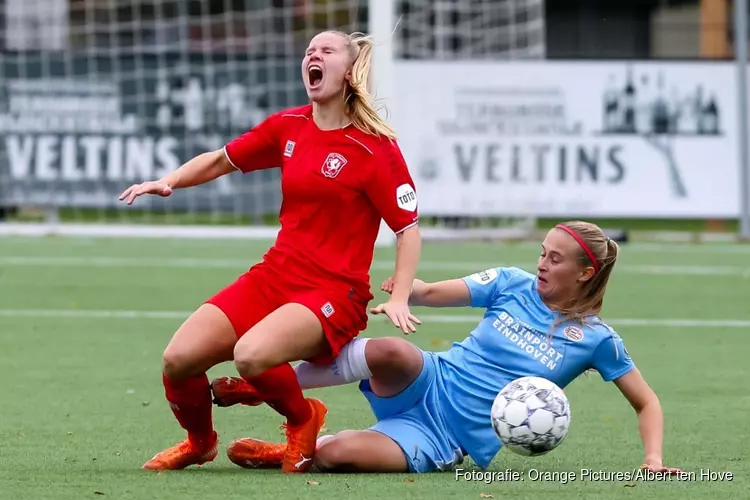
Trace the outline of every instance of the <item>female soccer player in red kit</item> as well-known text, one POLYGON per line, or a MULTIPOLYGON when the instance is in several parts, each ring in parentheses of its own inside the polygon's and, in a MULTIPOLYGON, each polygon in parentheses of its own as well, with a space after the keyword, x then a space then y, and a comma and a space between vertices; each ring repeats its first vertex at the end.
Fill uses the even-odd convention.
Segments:
POLYGON ((287 451, 282 468, 284 472, 305 472, 312 466, 317 437, 327 410, 321 401, 304 398, 290 361, 304 360, 330 364, 343 346, 367 327, 367 304, 372 298, 368 277, 381 217, 398 236, 394 293, 382 308, 394 325, 409 334, 420 321, 411 314, 407 303, 421 248, 415 188, 391 128, 378 116, 367 89, 373 43, 367 37, 325 31, 312 39, 302 61, 302 75, 311 105, 279 112, 217 151, 201 154, 160 180, 132 186, 119 197, 128 204, 144 193, 169 197, 173 190, 205 183, 236 170, 243 172, 280 167, 283 199, 280 214, 281 229, 276 241, 261 261, 197 309, 177 331, 163 354, 163 379, 166 397, 179 423, 188 432, 188 439, 156 455, 143 468, 154 470, 177 469, 214 460, 218 453, 218 436, 212 424, 212 401, 206 371, 220 362, 233 360, 240 375, 257 390, 265 402, 286 418, 287 451))

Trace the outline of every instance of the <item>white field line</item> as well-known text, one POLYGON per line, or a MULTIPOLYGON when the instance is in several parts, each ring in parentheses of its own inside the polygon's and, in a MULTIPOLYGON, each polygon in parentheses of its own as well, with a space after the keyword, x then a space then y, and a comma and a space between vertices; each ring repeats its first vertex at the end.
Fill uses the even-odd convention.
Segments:
MULTIPOLYGON (((0 266, 19 267, 74 267, 97 268, 169 268, 192 269, 213 269, 217 268, 242 270, 247 269, 255 262, 250 259, 169 258, 90 257, 45 257, 5 256, 0 258, 0 266)), ((692 275, 715 276, 735 276, 750 277, 750 267, 736 266, 672 265, 668 264, 637 265, 619 264, 616 269, 616 273, 647 275, 692 275)), ((452 270, 467 272, 474 272, 503 265, 518 265, 533 271, 534 263, 522 264, 506 262, 436 261, 422 261, 419 267, 421 271, 452 270)), ((378 270, 392 270, 394 265, 392 261, 381 261, 375 260, 371 269, 378 270)))
POLYGON ((679 253, 704 255, 719 254, 750 254, 750 245, 746 244, 729 244, 731 245, 707 243, 703 244, 697 243, 696 244, 688 243, 683 244, 677 243, 649 243, 640 242, 636 243, 624 244, 621 247, 623 253, 642 253, 675 254, 679 253))
MULTIPOLYGON (((166 319, 183 320, 190 315, 191 311, 158 311, 136 310, 86 310, 64 309, 0 309, 0 317, 21 318, 61 318, 84 319, 121 319, 154 320, 166 319)), ((647 327, 714 328, 750 328, 750 319, 712 320, 690 319, 621 318, 605 320, 610 326, 647 327)), ((482 314, 470 315, 445 315, 421 314, 417 316, 426 324, 437 323, 476 324, 481 318, 482 314)), ((374 318, 385 320, 382 316, 374 318)))
MULTIPOLYGON (((158 226, 157 228, 145 226, 127 226, 124 230, 132 233, 130 240, 148 239, 152 240, 154 236, 159 238, 158 246, 177 247, 233 246, 250 249, 260 247, 266 248, 273 244, 278 230, 271 228, 232 228, 224 227, 216 228, 204 227, 194 228, 183 226, 158 226), (176 237, 181 233, 194 233, 201 237, 197 239, 176 237), (258 237, 263 235, 268 237, 264 239, 248 238, 250 236, 258 237), (164 238, 174 233, 175 237, 164 238)), ((684 253, 704 255, 719 254, 750 254, 750 244, 741 244, 719 240, 698 242, 681 241, 639 241, 623 244, 623 251, 630 253, 684 253)), ((6 223, 0 223, 0 245, 39 246, 40 242, 39 235, 58 234, 47 230, 52 226, 41 224, 17 225, 6 223), (17 232, 14 228, 22 229, 17 232)), ((123 226, 108 227, 97 224, 84 224, 82 225, 67 225, 67 229, 73 229, 74 236, 58 236, 57 241, 64 241, 66 245, 87 246, 100 242, 123 231, 123 226)), ((480 246, 491 246, 501 249, 506 248, 539 249, 539 242, 531 241, 483 243, 480 246)), ((476 246, 474 242, 454 241, 455 245, 476 246)), ((434 243, 437 247, 443 243, 434 243)), ((733 237, 728 233, 727 238, 733 237)))

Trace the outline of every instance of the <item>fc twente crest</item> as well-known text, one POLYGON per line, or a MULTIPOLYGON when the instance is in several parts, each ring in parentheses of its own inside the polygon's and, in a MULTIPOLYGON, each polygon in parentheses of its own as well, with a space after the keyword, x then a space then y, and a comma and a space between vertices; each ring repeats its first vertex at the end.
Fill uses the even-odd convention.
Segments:
POLYGON ((326 177, 331 178, 335 178, 340 172, 347 163, 347 159, 343 155, 336 153, 330 153, 327 157, 322 167, 322 174, 326 177))

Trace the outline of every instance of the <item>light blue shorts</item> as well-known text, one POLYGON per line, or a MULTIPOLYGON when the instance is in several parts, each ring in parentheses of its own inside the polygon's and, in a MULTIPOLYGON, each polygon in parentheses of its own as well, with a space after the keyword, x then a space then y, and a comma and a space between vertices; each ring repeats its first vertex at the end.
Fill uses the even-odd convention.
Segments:
POLYGON ((440 391, 437 381, 439 375, 437 361, 434 354, 423 351, 423 367, 417 379, 400 393, 392 397, 385 398, 375 395, 370 388, 369 380, 363 380, 358 387, 367 399, 378 422, 370 429, 388 436, 398 444, 406 456, 410 472, 421 473, 452 470, 459 464, 463 462, 464 454, 443 419, 440 403, 440 391))

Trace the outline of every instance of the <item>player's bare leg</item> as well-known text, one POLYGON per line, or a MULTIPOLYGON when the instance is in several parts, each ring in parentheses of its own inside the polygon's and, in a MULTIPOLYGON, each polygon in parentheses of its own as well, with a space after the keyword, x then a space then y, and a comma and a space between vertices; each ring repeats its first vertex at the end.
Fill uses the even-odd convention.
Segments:
POLYGON ((259 322, 239 340, 234 350, 235 364, 240 375, 251 384, 266 403, 288 419, 286 423, 287 446, 282 465, 283 472, 305 472, 311 467, 318 433, 323 425, 327 410, 321 401, 314 399, 305 399, 295 373, 289 362, 295 360, 312 358, 324 352, 328 345, 319 319, 311 310, 301 304, 291 303, 282 306, 259 322))
MULTIPOLYGON (((368 430, 345 430, 335 435, 322 437, 318 441, 314 461, 315 467, 322 472, 356 472, 397 473, 408 472, 408 465, 402 449, 389 437, 377 432, 368 430)), ((283 445, 255 439, 247 438, 233 442, 228 449, 229 460, 242 467, 252 469, 280 468, 287 447, 283 445)))
POLYGON ((237 337, 231 324, 222 311, 213 305, 205 304, 192 314, 176 332, 163 354, 163 379, 166 397, 175 416, 180 424, 188 433, 188 439, 156 455, 144 465, 143 469, 156 470, 169 470, 182 469, 191 465, 199 465, 214 459, 218 452, 218 437, 213 428, 211 397, 206 371, 217 364, 231 360, 237 337))
POLYGON ((402 450, 396 442, 386 435, 370 430, 345 430, 321 442, 316 452, 315 461, 316 468, 323 472, 361 472, 384 473, 403 473, 408 472, 408 463, 402 450))

